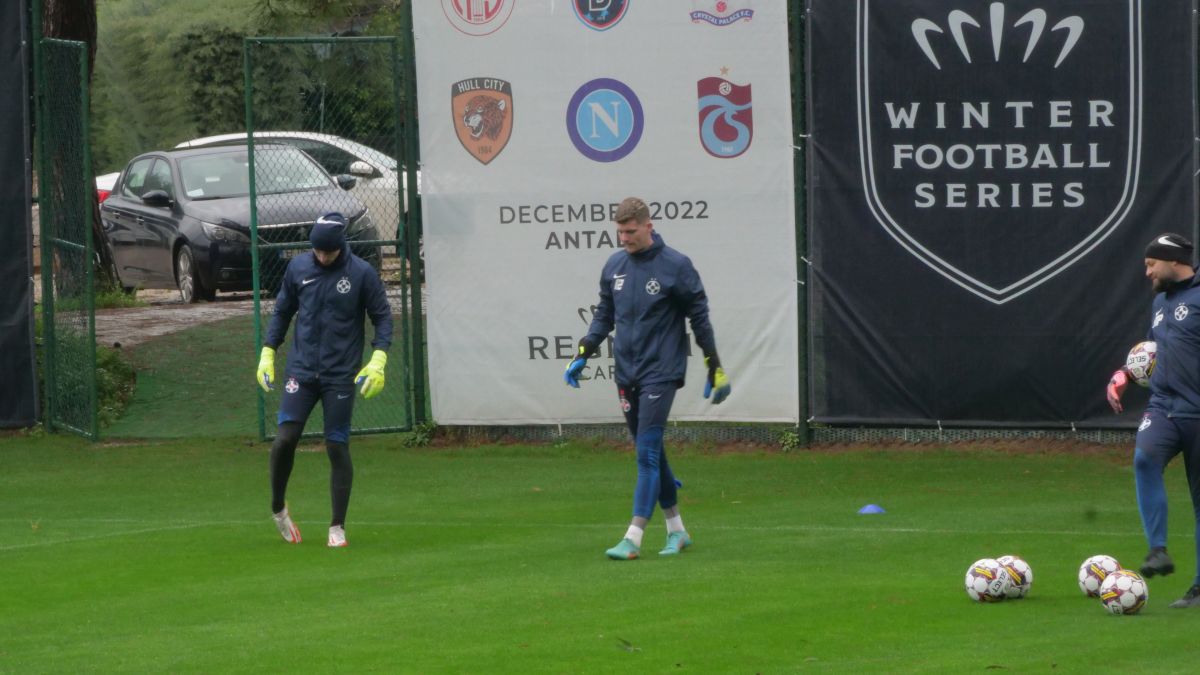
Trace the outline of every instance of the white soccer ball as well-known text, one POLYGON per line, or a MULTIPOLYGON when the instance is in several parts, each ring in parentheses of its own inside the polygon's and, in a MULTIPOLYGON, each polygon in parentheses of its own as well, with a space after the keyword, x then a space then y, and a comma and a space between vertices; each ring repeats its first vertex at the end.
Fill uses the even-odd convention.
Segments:
POLYGON ((1105 608, 1111 613, 1116 615, 1135 614, 1144 606, 1148 598, 1148 587, 1140 575, 1130 570, 1122 569, 1107 576, 1100 588, 1100 598, 1105 608))
POLYGON ((1148 387, 1150 378, 1153 372, 1156 361, 1156 341, 1144 341, 1135 345, 1128 354, 1125 367, 1137 384, 1143 387, 1148 387))
POLYGON ((996 559, 986 558, 975 562, 967 569, 965 577, 965 590, 970 598, 978 602, 996 602, 1006 598, 1006 589, 1011 584, 1009 574, 996 559))
POLYGON ((1005 589, 1005 596, 1010 599, 1018 599, 1026 596, 1033 582, 1034 575, 1031 566, 1022 558, 1012 555, 1005 555, 996 560, 1008 574, 1011 582, 1005 589))
POLYGON ((1105 555, 1095 555, 1087 559, 1081 564, 1078 574, 1078 582, 1080 590, 1088 597, 1099 597, 1101 585, 1107 577, 1121 569, 1119 562, 1113 557, 1105 555))

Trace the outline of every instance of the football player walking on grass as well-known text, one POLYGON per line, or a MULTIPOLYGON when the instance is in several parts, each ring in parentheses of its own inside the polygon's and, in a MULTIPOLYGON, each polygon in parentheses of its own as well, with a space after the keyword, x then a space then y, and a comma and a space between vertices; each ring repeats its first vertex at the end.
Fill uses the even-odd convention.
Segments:
MULTIPOLYGON (((1155 238, 1145 249, 1145 274, 1156 294, 1152 306, 1152 322, 1147 338, 1157 344, 1156 362, 1149 384, 1151 395, 1137 433, 1134 460, 1136 494, 1145 534, 1150 550, 1140 569, 1142 576, 1168 575, 1174 571, 1174 564, 1166 549, 1168 508, 1163 473, 1169 461, 1182 452, 1196 520, 1195 542, 1200 566, 1200 281, 1195 274, 1193 243, 1180 235, 1167 233, 1155 238)), ((1107 387, 1107 400, 1115 413, 1122 412, 1121 397, 1130 377, 1123 367, 1114 373, 1107 387)), ((1173 609, 1200 606, 1200 572, 1198 568, 1197 575, 1183 597, 1170 605, 1173 609)))
POLYGON ((615 214, 619 244, 625 249, 614 253, 604 265, 600 281, 600 298, 587 334, 580 341, 577 354, 567 366, 563 379, 577 389, 587 362, 616 327, 613 349, 619 402, 636 445, 638 467, 631 522, 621 542, 605 552, 610 559, 627 560, 639 558, 644 531, 657 501, 666 520, 667 540, 659 555, 677 555, 692 542, 683 525, 678 506, 677 486, 663 447, 663 432, 677 388, 683 387, 688 351, 685 316, 709 367, 703 395, 719 405, 732 390, 718 358, 713 330, 709 320, 707 298, 699 275, 688 257, 667 246, 654 230, 646 203, 633 196, 622 201, 615 214))
POLYGON ((391 312, 380 276, 369 263, 352 254, 345 238, 346 220, 341 214, 333 213, 318 217, 311 232, 312 251, 293 258, 286 269, 263 346, 256 381, 265 390, 273 390, 275 351, 285 338, 292 317, 296 315, 296 329, 285 372, 285 384, 278 415, 278 433, 269 453, 273 518, 285 542, 300 543, 301 535, 286 507, 285 496, 299 438, 318 399, 322 403, 327 454, 329 458, 332 513, 327 545, 331 547, 346 547, 345 519, 351 492, 353 469, 348 445, 356 382, 365 399, 377 395, 385 385, 384 369, 392 333, 391 312), (364 314, 370 317, 375 329, 372 359, 360 369, 364 338, 364 314))

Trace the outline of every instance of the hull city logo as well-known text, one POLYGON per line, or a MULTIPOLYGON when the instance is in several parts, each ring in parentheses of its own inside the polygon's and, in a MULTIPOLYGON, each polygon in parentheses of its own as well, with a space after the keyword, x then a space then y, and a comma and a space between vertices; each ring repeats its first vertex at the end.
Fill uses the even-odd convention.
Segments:
POLYGON ((637 95, 625 83, 609 78, 599 78, 586 83, 577 90, 568 104, 566 122, 569 136, 573 144, 585 156, 597 162, 612 162, 623 158, 632 152, 639 142, 644 125, 643 110, 637 95))
POLYGON ((697 1, 692 4, 696 8, 689 14, 693 23, 705 23, 720 27, 728 26, 741 21, 749 22, 753 18, 754 10, 747 8, 734 8, 725 0, 721 0, 715 3, 706 1, 702 2, 697 1), (712 13, 700 7, 713 8, 712 13))
POLYGON ((876 222, 905 250, 952 283, 997 306, 1025 294, 1078 262, 1123 224, 1138 188, 1142 130, 1141 0, 1107 0, 1085 3, 1053 3, 1042 0, 959 0, 949 5, 856 0, 856 89, 859 156, 865 201, 876 222))
POLYGON ((452 25, 461 32, 473 36, 483 36, 493 33, 505 24, 512 13, 516 0, 441 0, 444 13, 452 25))
POLYGON ((632 0, 573 0, 573 5, 576 15, 582 23, 593 30, 602 31, 610 29, 623 19, 632 0))
POLYGON ((702 145, 710 155, 720 158, 732 158, 740 156, 749 148, 753 135, 751 85, 737 85, 719 77, 708 77, 697 82, 697 92, 699 103, 699 132, 702 145))
POLYGON ((496 78, 477 77, 462 80, 451 85, 451 110, 455 130, 462 146, 476 159, 486 165, 496 158, 505 147, 511 135, 513 126, 513 107, 512 88, 509 82, 496 78))

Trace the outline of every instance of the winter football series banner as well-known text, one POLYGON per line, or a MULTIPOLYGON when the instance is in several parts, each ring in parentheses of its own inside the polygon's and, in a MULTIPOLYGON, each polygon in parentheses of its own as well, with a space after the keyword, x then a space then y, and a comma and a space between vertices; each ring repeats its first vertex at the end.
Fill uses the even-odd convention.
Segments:
POLYGON ((815 420, 839 423, 1126 427, 1140 411, 1136 394, 1123 419, 1111 414, 1102 394, 1108 377, 1149 327, 1152 292, 1143 275, 1143 249, 1155 233, 1171 231, 1193 237, 1196 209, 1193 117, 1195 73, 1192 1, 1092 0, 1077 3, 1030 0, 811 0, 809 17, 810 185, 810 390, 815 420))

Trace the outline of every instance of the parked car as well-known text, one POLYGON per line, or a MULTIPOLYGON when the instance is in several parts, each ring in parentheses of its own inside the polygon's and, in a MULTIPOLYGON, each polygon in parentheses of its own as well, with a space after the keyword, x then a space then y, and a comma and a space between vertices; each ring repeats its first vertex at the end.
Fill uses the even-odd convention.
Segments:
MULTIPOLYGON (((216 291, 244 291, 253 288, 250 238, 249 155, 246 148, 230 146, 145 153, 132 159, 101 206, 101 218, 123 288, 178 288, 185 303, 214 298, 216 291)), ((295 245, 260 250, 260 286, 270 292, 277 288, 287 259, 308 250, 308 232, 317 216, 337 210, 348 218, 347 237, 354 253, 380 268, 380 250, 377 244, 355 244, 380 239, 366 205, 347 192, 357 181, 352 175, 331 176, 307 154, 287 145, 258 145, 255 157, 259 243, 295 245)))
MULTIPOLYGON (((275 144, 286 144, 302 150, 319 163, 332 175, 349 174, 358 177, 358 182, 351 192, 368 206, 374 216, 377 227, 387 236, 392 236, 400 221, 400 215, 407 210, 407 176, 401 174, 398 163, 393 157, 360 143, 334 135, 312 132, 262 131, 255 133, 256 143, 265 141, 275 144), (398 187, 401 182, 405 185, 404 201, 400 203, 398 187)), ((178 144, 175 148, 190 148, 220 145, 245 145, 248 134, 241 132, 198 138, 178 144)), ((418 171, 417 181, 419 191, 420 179, 418 171)))
POLYGON ((95 181, 97 192, 98 203, 103 203, 111 193, 114 186, 121 173, 119 172, 99 175, 95 177, 95 181))

